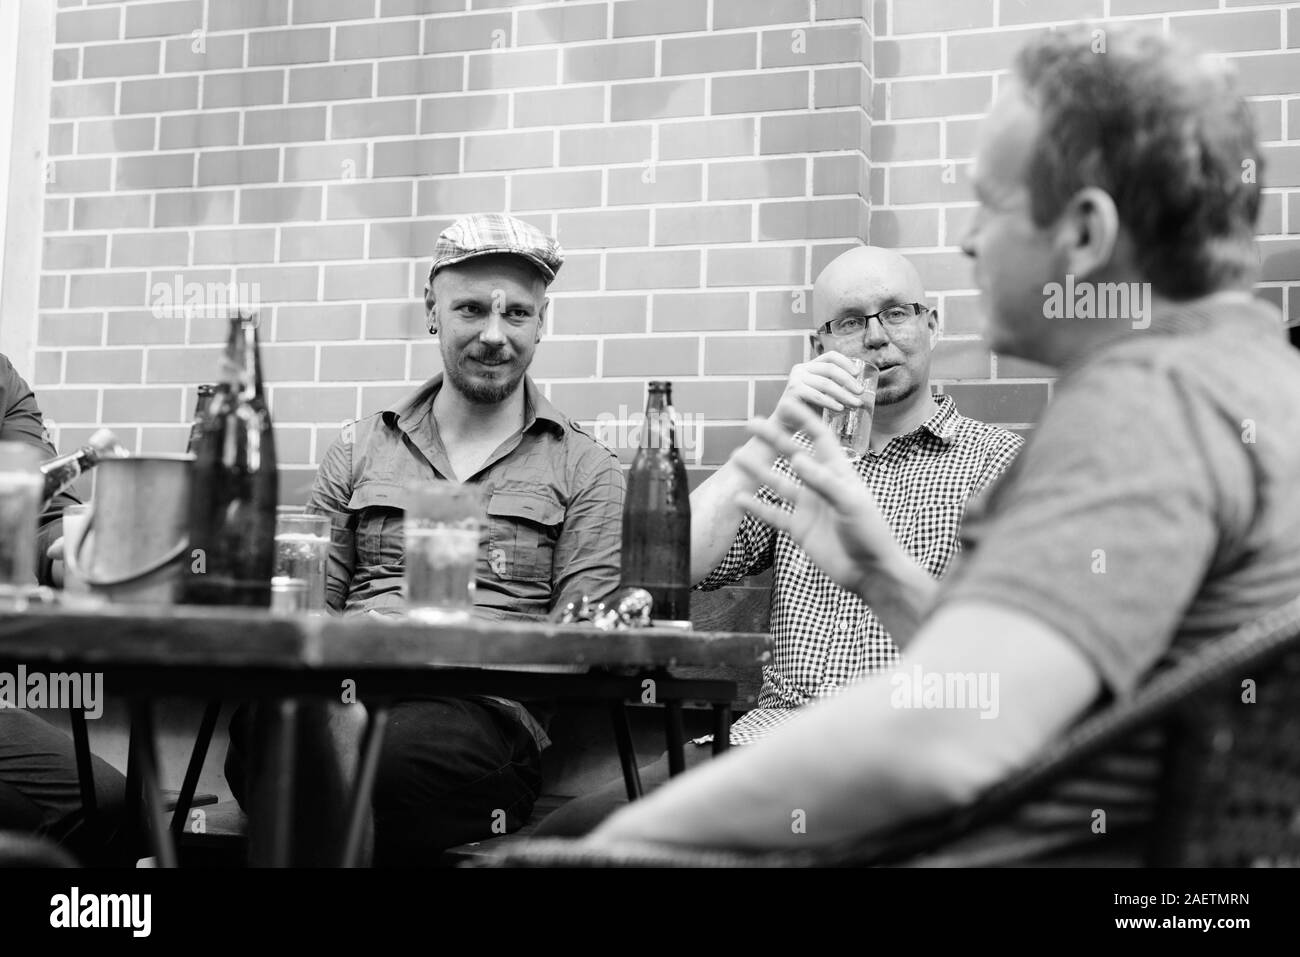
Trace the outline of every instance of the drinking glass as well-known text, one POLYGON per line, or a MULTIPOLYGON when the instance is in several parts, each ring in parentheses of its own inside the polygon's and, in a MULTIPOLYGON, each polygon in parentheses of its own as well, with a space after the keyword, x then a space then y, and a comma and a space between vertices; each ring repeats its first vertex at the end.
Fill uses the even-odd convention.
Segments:
POLYGON ((865 405, 858 407, 846 407, 839 412, 823 409, 823 419, 848 455, 862 455, 869 445, 879 371, 875 365, 861 358, 849 357, 849 361, 853 364, 855 380, 864 390, 861 396, 865 405))
POLYGON ((467 621, 470 617, 475 595, 475 577, 481 531, 484 521, 484 507, 478 488, 445 481, 435 481, 410 487, 404 522, 405 552, 405 589, 409 618, 436 623, 467 621))
POLYGON ((329 516, 313 514, 291 507, 282 507, 277 510, 275 567, 272 582, 272 610, 324 614, 326 606, 325 584, 331 529, 329 516))
POLYGON ((40 467, 45 457, 36 447, 24 443, 0 441, 0 598, 16 598, 31 592, 36 584, 36 558, 38 526, 43 496, 44 480, 40 467))

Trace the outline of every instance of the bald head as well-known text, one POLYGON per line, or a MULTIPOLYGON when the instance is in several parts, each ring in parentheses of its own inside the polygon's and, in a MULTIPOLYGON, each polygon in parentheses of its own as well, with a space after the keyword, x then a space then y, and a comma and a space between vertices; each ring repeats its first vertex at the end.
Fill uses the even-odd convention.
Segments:
MULTIPOLYGON (((865 358, 882 370, 875 401, 877 410, 928 403, 930 358, 937 331, 937 314, 932 310, 915 311, 914 318, 887 328, 879 321, 871 321, 864 331, 845 337, 814 331, 810 337, 813 354, 819 355, 828 350, 865 358)), ((836 319, 876 315, 890 307, 926 303, 925 290, 916 268, 904 257, 889 249, 867 246, 850 249, 829 263, 817 278, 814 288, 814 329, 836 319)))
POLYGON ((814 287, 814 320, 817 327, 841 314, 875 312, 890 301, 902 303, 925 301, 925 292, 919 273, 907 259, 893 250, 871 246, 863 246, 848 250, 829 263, 817 277, 814 287))

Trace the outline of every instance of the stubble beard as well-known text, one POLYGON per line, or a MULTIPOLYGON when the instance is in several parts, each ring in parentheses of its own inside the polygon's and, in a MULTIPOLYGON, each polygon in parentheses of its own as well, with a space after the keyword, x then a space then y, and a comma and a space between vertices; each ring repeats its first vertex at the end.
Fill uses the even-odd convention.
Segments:
POLYGON ((486 405, 498 404, 512 396, 520 386, 526 373, 526 368, 520 369, 515 376, 500 382, 488 382, 477 380, 463 372, 458 364, 446 364, 445 377, 465 399, 475 404, 486 405))

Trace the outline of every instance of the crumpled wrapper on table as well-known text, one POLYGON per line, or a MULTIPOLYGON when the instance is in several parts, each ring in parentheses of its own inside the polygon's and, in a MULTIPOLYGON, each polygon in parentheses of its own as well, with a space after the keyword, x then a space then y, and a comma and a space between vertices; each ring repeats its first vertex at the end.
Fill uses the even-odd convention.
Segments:
POLYGON ((600 630, 617 630, 650 627, 653 599, 647 590, 639 588, 623 588, 604 602, 594 603, 585 595, 578 601, 571 601, 554 617, 560 624, 590 623, 600 630))

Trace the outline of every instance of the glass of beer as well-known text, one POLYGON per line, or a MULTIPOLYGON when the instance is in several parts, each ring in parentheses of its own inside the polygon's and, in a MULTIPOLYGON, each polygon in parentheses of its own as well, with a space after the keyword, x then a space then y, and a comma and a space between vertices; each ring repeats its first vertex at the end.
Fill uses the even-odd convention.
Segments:
POLYGON ((857 456, 865 453, 869 445, 879 371, 875 365, 861 358, 848 357, 854 368, 855 381, 865 390, 861 396, 864 403, 861 407, 846 407, 839 412, 823 409, 823 419, 848 455, 857 456))
POLYGON ((272 582, 272 609, 278 611, 324 614, 326 606, 325 583, 331 528, 328 516, 307 513, 303 510, 291 507, 281 507, 277 510, 275 567, 272 582))
POLYGON ((474 603, 476 569, 484 510, 479 488, 440 480, 410 487, 404 521, 405 555, 405 589, 409 618, 434 623, 461 622, 469 620, 474 603))
POLYGON ((0 441, 0 599, 20 598, 36 587, 37 538, 45 478, 39 469, 44 457, 39 449, 24 443, 0 441))

